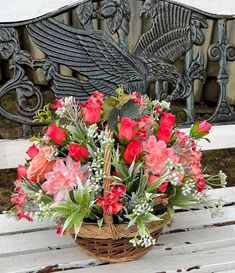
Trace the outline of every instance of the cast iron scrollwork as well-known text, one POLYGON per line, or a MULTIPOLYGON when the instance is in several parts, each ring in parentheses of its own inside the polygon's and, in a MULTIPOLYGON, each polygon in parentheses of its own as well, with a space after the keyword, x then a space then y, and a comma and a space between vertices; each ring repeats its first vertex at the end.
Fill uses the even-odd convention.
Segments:
MULTIPOLYGON (((170 101, 178 99, 186 99, 187 105, 186 114, 190 123, 193 119, 193 80, 198 79, 204 83, 205 79, 204 57, 202 53, 193 58, 192 49, 193 45, 202 45, 205 39, 203 29, 208 27, 206 18, 197 12, 178 4, 169 1, 159 0, 145 0, 140 11, 140 17, 149 20, 151 24, 150 28, 140 37, 135 46, 133 52, 128 52, 128 42, 129 24, 131 16, 131 10, 128 0, 88 0, 74 8, 82 27, 78 29, 64 24, 51 17, 27 25, 28 32, 36 44, 46 55, 46 59, 40 60, 34 60, 30 54, 20 48, 18 36, 15 28, 0 28, 0 53, 3 59, 12 61, 11 66, 14 77, 0 87, 0 113, 9 119, 22 123, 28 126, 32 125, 32 117, 37 109, 41 107, 43 103, 42 94, 28 78, 25 72, 25 67, 29 67, 33 70, 41 68, 45 78, 49 82, 56 97, 72 95, 83 101, 94 91, 101 90, 108 95, 114 94, 116 87, 123 86, 128 92, 141 91, 145 93, 150 83, 157 82, 159 87, 157 97, 160 98, 161 83, 168 80, 174 87, 172 93, 166 94, 162 93, 162 97, 170 101), (10 91, 16 91, 18 110, 18 115, 6 112, 1 102, 1 98, 10 91), (110 33, 116 35, 118 39, 118 43, 113 40, 110 35, 100 30, 95 29, 93 23, 94 19, 105 21, 110 33), (60 65, 65 65, 82 76, 82 80, 71 76, 65 76, 60 73, 60 65), (178 69, 175 62, 186 54, 186 66, 183 75, 178 69), (29 101, 32 96, 36 96, 36 103, 33 107, 29 107, 29 101)), ((221 19, 219 25, 221 35, 218 43, 210 47, 209 54, 211 60, 220 62, 220 72, 218 78, 221 89, 220 100, 216 111, 212 118, 213 121, 232 120, 233 116, 226 100, 228 76, 226 68, 226 61, 235 61, 235 48, 228 44, 224 33, 226 21, 221 19)))
POLYGON ((214 113, 210 119, 210 121, 214 122, 223 121, 234 121, 235 117, 230 108, 227 101, 227 85, 229 80, 229 76, 227 70, 227 61, 235 61, 235 47, 229 44, 227 40, 226 20, 220 19, 218 22, 218 26, 219 38, 217 43, 210 46, 208 50, 208 54, 211 61, 218 62, 220 64, 218 77, 217 77, 220 88, 220 94, 216 109, 214 113))
POLYGON ((90 20, 94 14, 109 18, 107 14, 117 16, 113 23, 108 24, 111 31, 118 32, 123 21, 126 23, 129 19, 128 2, 112 0, 113 1, 105 1, 99 10, 94 11, 93 7, 90 2, 84 4, 77 8, 77 12, 82 19, 85 30, 72 28, 51 18, 27 26, 28 31, 34 41, 47 56, 50 61, 55 64, 63 64, 87 78, 87 80, 80 81, 74 78, 61 76, 57 71, 54 71, 53 80, 53 88, 57 97, 71 94, 69 90, 80 99, 84 99, 89 94, 98 89, 103 91, 108 95, 112 95, 117 86, 123 86, 128 92, 141 91, 144 93, 149 84, 158 80, 165 80, 170 82, 176 86, 175 91, 167 98, 171 100, 182 97, 187 93, 186 89, 189 78, 181 75, 176 67, 173 63, 183 55, 195 44, 203 44, 204 38, 201 28, 206 27, 206 22, 203 21, 201 16, 194 13, 185 7, 162 1, 147 1, 141 11, 141 15, 147 17, 151 17, 152 25, 149 31, 142 35, 136 45, 132 54, 128 52, 122 43, 118 44, 107 34, 103 31, 92 29, 90 20), (82 16, 83 12, 86 12, 87 16, 82 16), (126 16, 121 17, 121 12, 126 16), (92 12, 87 12, 92 8, 92 12))
MULTIPOLYGON (((26 65, 34 69, 33 60, 30 54, 20 49, 19 41, 17 33, 14 28, 0 28, 0 54, 4 60, 10 60, 11 64, 10 68, 13 72, 13 77, 0 87, 0 113, 8 119, 14 121, 21 123, 27 126, 32 125, 32 118, 37 110, 41 108, 43 104, 43 100, 42 95, 39 89, 35 87, 33 83, 28 78, 22 65, 26 65), (17 109, 17 114, 11 113, 5 109, 2 102, 2 98, 11 91, 16 91, 17 109), (29 106, 28 100, 33 97, 33 96, 37 97, 33 106, 29 106)), ((30 132, 29 128, 25 126, 25 131, 30 132)))

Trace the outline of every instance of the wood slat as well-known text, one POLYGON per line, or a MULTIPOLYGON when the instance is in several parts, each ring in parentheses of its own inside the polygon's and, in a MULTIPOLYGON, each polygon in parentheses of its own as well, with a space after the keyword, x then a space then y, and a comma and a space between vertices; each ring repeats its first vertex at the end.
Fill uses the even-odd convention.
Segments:
POLYGON ((53 14, 63 10, 67 10, 71 7, 75 6, 82 2, 85 2, 85 0, 58 0, 54 1, 42 0, 33 1, 29 0, 20 1, 22 0, 9 0, 7 1, 0 1, 0 23, 11 23, 20 22, 24 23, 26 21, 30 20, 44 16, 48 14, 53 14))
MULTIPOLYGON (((26 157, 25 153, 28 148, 32 143, 27 140, 21 139, 19 140, 0 140, 0 169, 15 168, 20 164, 23 164, 26 157), (8 148, 11 147, 11 149, 8 148)), ((223 125, 221 126, 213 126, 211 132, 208 137, 211 141, 209 144, 206 140, 202 140, 198 143, 202 150, 207 150, 222 149, 231 148, 235 147, 235 125, 223 125)), ((182 130, 188 132, 190 129, 184 129, 182 130)))
MULTIPOLYGON (((21 22, 23 24, 30 20, 44 16, 48 14, 54 14, 60 12, 58 11, 66 10, 77 5, 86 0, 59 0, 55 1, 39 0, 35 1, 27 0, 22 1, 20 0, 10 0, 6 1, 0 1, 0 23, 10 23, 21 22)), ((235 6, 233 0, 223 0, 222 5, 220 0, 207 1, 201 0, 171 0, 174 2, 185 5, 196 9, 211 15, 221 16, 226 17, 233 17, 235 13, 235 6)))
POLYGON ((196 254, 190 253, 175 255, 170 256, 166 255, 158 257, 154 252, 151 252, 144 257, 138 260, 133 262, 123 263, 108 265, 104 265, 96 267, 72 270, 66 271, 69 273, 135 273, 157 273, 196 272, 204 273, 219 272, 223 272, 226 270, 232 270, 232 272, 235 272, 235 262, 234 258, 235 252, 228 252, 223 255, 218 251, 215 250, 215 252, 211 253, 196 254))
POLYGON ((235 186, 231 187, 223 188, 219 188, 211 190, 208 191, 208 196, 209 194, 210 198, 217 199, 223 199, 226 204, 233 203, 235 202, 235 186))
POLYGON ((16 168, 19 164, 24 164, 25 159, 27 155, 25 153, 28 148, 28 147, 33 144, 29 141, 24 139, 20 139, 16 140, 0 140, 0 169, 16 168))
MULTIPOLYGON (((192 212, 190 211, 183 212, 179 212, 175 214, 175 221, 174 225, 170 228, 165 228, 165 232, 172 232, 179 229, 198 228, 203 226, 207 226, 230 222, 235 221, 235 205, 232 206, 224 207, 224 215, 221 217, 211 218, 208 210, 201 210, 192 212), (200 221, 197 220, 200 219, 200 221)), ((54 229, 56 225, 51 221, 38 222, 36 221, 32 222, 28 222, 24 220, 20 221, 16 221, 12 218, 9 218, 4 215, 0 215, 0 235, 7 235, 13 233, 31 232, 33 231, 49 229, 54 229)))
POLYGON ((57 235, 55 230, 41 230, 41 231, 22 233, 11 235, 0 236, 0 257, 16 255, 26 253, 41 252, 50 250, 55 249, 53 250, 64 248, 74 247, 75 243, 70 235, 64 236, 57 235))
MULTIPOLYGON (((233 125, 222 125, 212 126, 212 128, 208 136, 209 141, 210 139, 210 144, 207 140, 202 140, 198 141, 198 145, 203 149, 201 150, 208 150, 223 149, 234 148, 235 146, 235 124, 231 124, 233 125)), ((187 129, 183 129, 183 131, 189 132, 189 129, 185 128, 187 129)))
POLYGON ((164 232, 173 232, 177 230, 197 229, 203 227, 214 225, 218 225, 220 224, 234 222, 235 220, 235 206, 230 206, 228 207, 224 207, 224 215, 221 217, 211 218, 208 210, 203 210, 190 212, 190 211, 176 213, 174 217, 175 222, 170 228, 166 228, 165 227, 164 232))
POLYGON ((202 0, 171 0, 171 2, 174 2, 179 3, 185 5, 189 7, 192 7, 200 11, 206 12, 206 13, 211 15, 215 15, 215 17, 218 17, 218 15, 224 17, 228 16, 229 17, 234 17, 235 11, 235 4, 233 0, 226 0, 222 2, 219 0, 208 1, 202 0))
MULTIPOLYGON (((197 230, 179 233, 170 234, 161 236, 158 242, 159 246, 156 246, 152 251, 140 260, 147 261, 158 260, 159 264, 161 262, 163 257, 176 257, 190 254, 195 255, 214 253, 215 248, 217 255, 224 253, 234 253, 235 237, 235 225, 230 226, 211 228, 207 230, 197 230)), ((32 242, 27 254, 24 252, 24 245, 22 251, 19 247, 20 245, 24 244, 23 237, 21 238, 15 238, 16 251, 19 248, 19 252, 12 252, 6 257, 0 257, 1 268, 7 271, 3 272, 23 272, 36 271, 40 269, 45 268, 50 265, 57 265, 62 269, 81 267, 88 267, 85 272, 93 272, 90 267, 100 263, 99 261, 96 261, 91 257, 84 254, 79 247, 74 247, 58 250, 54 248, 49 251, 40 252, 40 248, 36 251, 38 245, 33 246, 32 242), (18 266, 20 262, 20 267, 18 266)), ((111 272, 105 267, 101 267, 104 273, 107 272, 111 272)), ((52 238, 56 240, 53 244, 58 243, 58 240, 52 234, 52 238)), ((46 233, 39 239, 45 241, 46 233)), ((64 241, 71 242, 70 238, 64 238, 64 241)), ((6 238, 6 245, 8 245, 8 238, 6 238)), ((34 234, 31 234, 32 240, 33 241, 34 234)), ((148 270, 142 272, 150 273, 148 270)), ((128 264, 128 270, 130 270, 129 263, 128 264)), ((28 240, 26 239, 25 243, 27 244, 28 240)), ((131 273, 136 271, 127 271, 131 273)), ((62 248, 65 244, 61 244, 62 248)), ((12 245, 12 251, 14 246, 12 245)), ((57 247, 61 247, 58 244, 57 247)))
POLYGON ((29 221, 23 219, 19 221, 17 221, 13 218, 11 218, 5 215, 0 215, 0 236, 10 234, 35 231, 40 230, 51 229, 55 229, 56 225, 51 221, 44 221, 42 222, 34 220, 33 222, 27 222, 29 221))

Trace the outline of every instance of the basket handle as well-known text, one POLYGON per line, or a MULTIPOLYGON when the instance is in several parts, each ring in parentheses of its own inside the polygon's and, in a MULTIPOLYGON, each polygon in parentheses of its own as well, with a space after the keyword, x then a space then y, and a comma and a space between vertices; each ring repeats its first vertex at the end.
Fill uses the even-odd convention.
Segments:
MULTIPOLYGON (((103 194, 104 198, 106 198, 108 193, 109 193, 112 180, 109 178, 111 171, 111 165, 112 155, 110 147, 106 146, 105 148, 104 155, 104 172, 103 187, 104 191, 103 194)), ((104 212, 103 215, 104 219, 104 223, 112 225, 113 223, 113 219, 112 215, 111 215, 106 212, 104 212)), ((113 132, 106 127, 105 131, 106 135, 109 139, 112 139, 113 135, 113 132)))

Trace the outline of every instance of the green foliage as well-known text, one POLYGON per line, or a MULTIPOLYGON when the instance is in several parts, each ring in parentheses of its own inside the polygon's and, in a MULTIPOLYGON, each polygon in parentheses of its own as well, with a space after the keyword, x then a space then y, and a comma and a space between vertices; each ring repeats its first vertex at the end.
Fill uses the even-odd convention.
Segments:
POLYGON ((119 96, 118 98, 114 97, 110 97, 105 100, 104 103, 104 114, 103 118, 108 120, 109 128, 115 130, 117 126, 117 122, 118 118, 128 117, 132 119, 138 118, 137 117, 139 113, 139 107, 137 103, 131 100, 129 95, 124 94, 124 93, 123 89, 119 89, 119 96))
POLYGON ((191 128, 190 132, 190 136, 195 139, 200 139, 207 135, 208 135, 209 132, 203 131, 204 132, 200 132, 198 131, 200 122, 196 122, 191 128))
POLYGON ((177 187, 175 195, 170 199, 169 206, 175 206, 180 207, 186 209, 195 208, 195 206, 198 202, 196 200, 193 196, 189 194, 190 195, 184 195, 183 196, 181 187, 177 187))
POLYGON ((62 201, 51 205, 50 208, 52 211, 52 216, 53 218, 57 218, 59 216, 64 219, 59 219, 64 221, 63 230, 63 231, 67 230, 69 232, 74 227, 75 237, 76 238, 78 234, 85 217, 86 218, 89 217, 91 213, 91 209, 94 202, 92 200, 89 188, 86 186, 82 186, 81 183, 77 189, 73 191, 70 191, 69 198, 67 201, 62 201))
POLYGON ((162 176, 152 184, 148 186, 146 191, 149 192, 154 192, 165 180, 167 176, 167 174, 166 174, 162 176))
POLYGON ((51 103, 47 104, 43 107, 43 109, 38 110, 38 111, 35 116, 34 119, 35 122, 44 123, 44 124, 48 124, 52 123, 54 119, 53 118, 52 114, 50 110, 50 104, 51 103))

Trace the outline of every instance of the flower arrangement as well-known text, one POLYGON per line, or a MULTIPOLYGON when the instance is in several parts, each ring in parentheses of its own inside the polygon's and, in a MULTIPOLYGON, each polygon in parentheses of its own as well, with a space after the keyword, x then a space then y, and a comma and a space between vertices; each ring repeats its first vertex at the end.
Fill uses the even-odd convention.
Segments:
POLYGON ((47 105, 37 113, 35 120, 47 124, 42 135, 33 137, 34 144, 26 151, 29 158, 24 165, 19 165, 15 191, 11 196, 12 206, 7 213, 20 219, 24 218, 31 221, 35 218, 41 220, 47 218, 56 220, 59 225, 57 232, 63 234, 72 230, 75 238, 79 236, 81 227, 87 223, 92 223, 101 228, 107 221, 107 216, 115 224, 126 224, 127 229, 136 225, 136 233, 127 241, 135 247, 149 247, 156 242, 148 227, 148 223, 156 222, 163 222, 170 224, 173 220, 175 206, 186 209, 209 208, 213 217, 221 214, 222 200, 210 200, 206 191, 213 186, 225 186, 227 176, 222 172, 213 176, 204 173, 201 166, 202 152, 197 146, 197 140, 204 138, 209 132, 212 126, 206 121, 195 123, 187 133, 175 127, 175 116, 169 112, 169 102, 152 100, 137 93, 125 94, 123 90, 119 88, 116 96, 105 98, 101 92, 96 92, 84 103, 77 101, 72 97, 63 98, 50 105, 47 105), (108 187, 103 183, 105 179, 109 181, 108 187))

